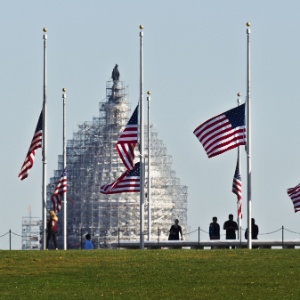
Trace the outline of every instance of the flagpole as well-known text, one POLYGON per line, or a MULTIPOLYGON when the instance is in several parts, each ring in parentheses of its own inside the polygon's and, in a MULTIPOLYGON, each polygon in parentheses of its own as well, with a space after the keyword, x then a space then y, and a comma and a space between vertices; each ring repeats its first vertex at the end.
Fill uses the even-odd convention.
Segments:
POLYGON ((145 196, 144 189, 145 175, 144 154, 144 133, 143 110, 143 79, 144 81, 143 74, 143 31, 144 26, 140 25, 140 80, 140 249, 144 249, 144 194, 145 196))
POLYGON ((46 200, 47 202, 46 196, 47 198, 46 189, 47 164, 47 107, 47 33, 47 28, 43 28, 44 51, 43 64, 43 152, 42 150, 43 155, 42 162, 43 160, 42 191, 42 209, 43 231, 43 250, 47 249, 46 248, 46 233, 47 227, 46 225, 47 221, 46 200))
MULTIPOLYGON (((66 102, 65 104, 66 98, 66 89, 64 88, 62 89, 63 93, 62 95, 63 103, 63 169, 65 172, 66 168, 66 108, 65 110, 66 102)), ((64 194, 63 192, 64 213, 64 217, 63 215, 64 221, 63 220, 64 227, 63 231, 64 239, 64 250, 67 250, 67 190, 64 194)))
MULTIPOLYGON (((242 226, 241 213, 239 215, 239 208, 241 204, 239 200, 239 197, 237 197, 237 207, 238 225, 238 232, 239 236, 238 237, 240 241, 242 240, 241 227, 242 226)), ((237 153, 238 165, 238 169, 240 172, 241 173, 240 153, 240 147, 238 147, 237 153)), ((240 98, 241 94, 239 93, 237 93, 238 98, 237 99, 237 106, 239 106, 241 102, 240 98)))
POLYGON ((147 193, 148 203, 148 241, 152 240, 151 239, 151 228, 152 224, 151 219, 151 178, 151 157, 150 138, 150 110, 151 92, 149 91, 146 93, 148 94, 147 98, 148 106, 148 189, 147 193))
POLYGON ((251 166, 251 117, 250 94, 250 32, 251 34, 250 26, 250 22, 246 22, 247 30, 247 70, 247 122, 247 145, 246 149, 247 153, 247 209, 248 213, 247 217, 248 229, 248 249, 252 249, 252 238, 251 217, 251 207, 252 203, 251 186, 251 175, 252 171, 251 166))

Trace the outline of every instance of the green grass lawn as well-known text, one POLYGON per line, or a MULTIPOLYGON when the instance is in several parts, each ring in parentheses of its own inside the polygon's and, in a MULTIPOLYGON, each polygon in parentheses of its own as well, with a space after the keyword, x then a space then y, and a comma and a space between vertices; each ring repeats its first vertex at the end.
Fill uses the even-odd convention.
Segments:
POLYGON ((138 299, 300 299, 300 250, 243 250, 116 250, 72 251, 0 251, 0 299, 138 299))

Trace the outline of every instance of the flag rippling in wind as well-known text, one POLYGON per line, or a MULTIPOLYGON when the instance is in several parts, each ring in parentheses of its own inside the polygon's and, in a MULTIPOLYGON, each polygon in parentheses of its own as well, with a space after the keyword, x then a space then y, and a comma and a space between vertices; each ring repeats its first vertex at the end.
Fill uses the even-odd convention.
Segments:
POLYGON ((137 106, 134 111, 124 130, 119 138, 116 146, 119 156, 124 164, 127 170, 131 170, 134 169, 134 160, 135 156, 134 153, 134 149, 137 143, 138 139, 138 106, 137 106))
POLYGON ((299 211, 300 211, 300 185, 299 183, 296 187, 287 189, 287 192, 293 203, 294 207, 294 209, 295 213, 299 211))
POLYGON ((235 108, 227 111, 219 115, 208 120, 202 124, 197 127, 194 131, 194 133, 198 139, 202 144, 209 158, 213 157, 227 151, 237 147, 240 145, 246 145, 246 137, 245 114, 245 103, 235 108))
POLYGON ((57 214, 60 210, 62 205, 63 194, 67 192, 67 178, 66 169, 64 169, 64 170, 59 181, 53 194, 51 198, 51 200, 53 204, 53 209, 57 214))
POLYGON ((42 147, 43 131, 43 111, 42 111, 39 117, 39 119, 35 130, 34 135, 32 140, 27 154, 24 162, 22 166, 19 174, 18 177, 22 180, 28 177, 28 170, 31 169, 34 163, 35 155, 35 150, 42 147))
POLYGON ((242 184, 240 171, 239 166, 239 158, 237 161, 236 169, 234 175, 232 187, 232 192, 237 195, 238 207, 238 217, 241 218, 242 218, 242 184))
POLYGON ((136 163, 134 169, 129 171, 130 170, 128 170, 118 178, 115 182, 101 186, 100 191, 101 193, 106 194, 112 194, 128 192, 139 192, 140 190, 140 162, 136 163))

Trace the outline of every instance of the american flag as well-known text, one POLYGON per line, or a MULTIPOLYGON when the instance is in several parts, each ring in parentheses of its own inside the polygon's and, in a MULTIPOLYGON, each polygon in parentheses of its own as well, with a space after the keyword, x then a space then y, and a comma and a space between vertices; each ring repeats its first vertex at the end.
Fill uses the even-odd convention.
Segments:
POLYGON ((245 145, 246 143, 245 111, 245 103, 233 109, 227 111, 219 115, 208 120, 202 124, 197 127, 193 132, 202 144, 209 158, 210 158, 237 147, 240 145, 245 145))
POLYGON ((299 211, 300 211, 300 185, 299 183, 296 187, 287 189, 287 192, 293 203, 294 207, 295 213, 299 211))
POLYGON ((53 194, 51 198, 51 200, 53 204, 53 209, 57 214, 60 210, 62 205, 63 194, 67 192, 67 178, 66 169, 64 169, 64 170, 59 181, 53 194))
POLYGON ((130 170, 128 170, 118 178, 115 182, 101 186, 100 191, 101 193, 106 194, 112 194, 128 192, 139 192, 140 190, 140 162, 136 163, 134 169, 129 171, 130 170))
POLYGON ((28 177, 28 170, 32 168, 34 162, 35 156, 35 150, 42 147, 43 131, 43 111, 42 111, 39 117, 39 118, 35 131, 34 135, 32 140, 27 154, 24 162, 22 166, 19 174, 18 177, 22 180, 28 177))
POLYGON ((133 113, 124 130, 118 140, 116 147, 119 155, 125 166, 127 170, 132 170, 134 167, 134 162, 133 162, 135 157, 134 153, 134 149, 137 143, 138 137, 138 106, 137 106, 133 113))
POLYGON ((239 158, 237 161, 236 169, 234 175, 232 187, 232 192, 237 195, 238 207, 238 217, 241 218, 242 218, 242 184, 240 171, 239 166, 239 158))

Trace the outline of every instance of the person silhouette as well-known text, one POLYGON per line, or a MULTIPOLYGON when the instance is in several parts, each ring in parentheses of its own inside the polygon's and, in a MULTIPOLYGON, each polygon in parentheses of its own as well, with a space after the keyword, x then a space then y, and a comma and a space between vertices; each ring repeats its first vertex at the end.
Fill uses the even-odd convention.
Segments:
MULTIPOLYGON (((255 224, 255 219, 253 218, 251 218, 251 233, 252 239, 258 239, 259 228, 257 224, 255 224)), ((249 240, 248 239, 248 227, 245 232, 245 239, 249 240)))
MULTIPOLYGON (((231 214, 229 214, 229 220, 224 223, 223 228, 225 231, 226 229, 226 240, 235 240, 236 238, 236 231, 238 230, 238 226, 236 222, 234 221, 233 220, 233 215, 231 214)), ((235 246, 232 246, 232 249, 235 249, 235 246)), ((229 248, 229 246, 226 247, 229 248)))
POLYGON ((209 228, 209 236, 211 240, 219 240, 220 238, 220 227, 218 223, 217 222, 217 217, 213 217, 212 220, 214 221, 210 223, 209 228))
POLYGON ((179 232, 181 236, 181 241, 183 238, 182 229, 180 225, 179 224, 179 220, 177 219, 175 219, 175 224, 172 225, 169 231, 169 236, 168 240, 179 240, 179 232))

